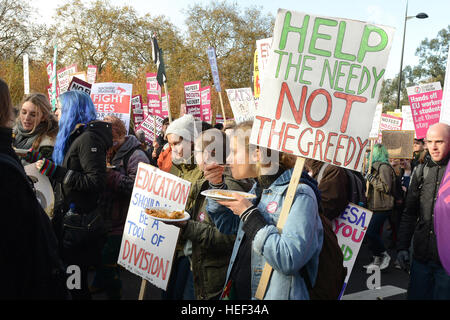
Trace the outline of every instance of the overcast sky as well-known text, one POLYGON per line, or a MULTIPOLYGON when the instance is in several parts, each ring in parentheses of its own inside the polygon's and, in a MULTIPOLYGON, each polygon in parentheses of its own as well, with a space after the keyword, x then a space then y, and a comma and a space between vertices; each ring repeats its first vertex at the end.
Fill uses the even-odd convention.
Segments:
MULTIPOLYGON (((365 21, 395 27, 396 31, 386 72, 385 78, 392 78, 399 72, 406 0, 308 0, 242 0, 237 2, 241 8, 252 6, 258 6, 266 13, 270 13, 275 17, 278 8, 282 8, 320 15, 365 21)), ((450 1, 444 0, 408 0, 408 16, 414 16, 421 12, 427 13, 430 17, 424 20, 416 19, 408 19, 405 46, 405 50, 403 66, 418 64, 418 59, 415 55, 415 50, 425 38, 435 38, 440 30, 450 25, 449 15, 450 11, 450 1)), ((164 1, 146 0, 110 0, 115 6, 132 5, 141 14, 149 13, 153 16, 160 15, 165 15, 170 21, 181 29, 185 30, 184 24, 185 16, 182 12, 194 3, 209 4, 210 0, 195 0, 191 1, 181 0, 168 0, 164 1)), ((38 13, 43 21, 51 22, 55 12, 55 8, 63 3, 61 0, 34 0, 31 5, 38 9, 38 13)), ((236 2, 227 0, 227 2, 236 2)), ((83 0, 87 2, 91 0, 83 0)))

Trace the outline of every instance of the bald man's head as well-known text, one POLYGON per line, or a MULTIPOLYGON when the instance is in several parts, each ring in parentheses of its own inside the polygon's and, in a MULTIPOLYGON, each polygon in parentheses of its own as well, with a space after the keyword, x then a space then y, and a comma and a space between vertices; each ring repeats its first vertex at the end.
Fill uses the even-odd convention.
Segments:
POLYGON ((426 139, 427 147, 429 151, 431 157, 433 161, 438 162, 447 158, 449 154, 450 148, 450 126, 446 124, 442 123, 436 123, 428 128, 426 139))

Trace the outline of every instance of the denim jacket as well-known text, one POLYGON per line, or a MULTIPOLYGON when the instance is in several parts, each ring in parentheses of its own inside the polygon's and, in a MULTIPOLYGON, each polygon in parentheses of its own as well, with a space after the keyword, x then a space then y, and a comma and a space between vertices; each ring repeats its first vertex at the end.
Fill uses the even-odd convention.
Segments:
MULTIPOLYGON (((318 270, 319 256, 322 247, 323 237, 323 228, 318 212, 318 203, 313 189, 308 185, 303 183, 298 185, 291 209, 282 233, 279 232, 276 226, 291 178, 293 169, 286 171, 267 188, 263 190, 260 200, 253 200, 253 204, 256 205, 268 224, 257 232, 252 244, 251 262, 252 278, 251 282, 253 298, 255 294, 266 261, 274 269, 264 299, 269 300, 305 300, 309 299, 308 289, 299 271, 304 265, 314 286, 318 270)), ((227 273, 225 284, 227 283, 237 254, 244 235, 243 224, 238 216, 233 214, 229 209, 219 204, 214 200, 208 199, 207 210, 213 220, 220 231, 227 234, 237 234, 227 273)), ((256 194, 256 182, 250 193, 256 194)))

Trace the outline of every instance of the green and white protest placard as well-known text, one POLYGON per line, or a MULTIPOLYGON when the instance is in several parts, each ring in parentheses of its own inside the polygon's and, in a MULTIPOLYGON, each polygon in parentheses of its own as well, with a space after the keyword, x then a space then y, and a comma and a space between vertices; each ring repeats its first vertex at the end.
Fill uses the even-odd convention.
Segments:
POLYGON ((125 225, 118 261, 119 264, 128 270, 153 284, 159 288, 166 290, 170 275, 179 233, 179 228, 154 219, 146 213, 145 208, 159 207, 183 212, 188 198, 191 183, 152 166, 141 162, 137 172, 125 225))
POLYGON ((250 143, 307 158, 311 158, 354 170, 360 170, 368 143, 368 139, 394 34, 394 28, 352 20, 317 16, 283 9, 279 9, 276 20, 269 62, 264 73, 260 99, 256 113, 250 143))

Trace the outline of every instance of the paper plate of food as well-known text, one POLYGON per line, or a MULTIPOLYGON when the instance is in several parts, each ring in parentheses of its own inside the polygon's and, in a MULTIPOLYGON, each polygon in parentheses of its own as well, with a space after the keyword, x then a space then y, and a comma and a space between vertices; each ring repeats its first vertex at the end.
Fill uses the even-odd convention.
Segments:
POLYGON ((211 198, 215 200, 235 200, 235 198, 231 194, 236 193, 242 196, 247 199, 251 199, 256 198, 256 195, 249 193, 238 191, 232 190, 212 189, 211 189, 201 192, 201 194, 207 197, 211 198))
POLYGON ((147 214, 153 219, 165 222, 177 222, 186 221, 190 219, 190 214, 185 211, 181 211, 173 210, 168 208, 156 207, 145 208, 146 215, 147 214))
POLYGON ((21 156, 25 157, 27 155, 30 150, 31 149, 20 149, 14 148, 15 153, 19 156, 21 156))

